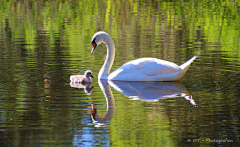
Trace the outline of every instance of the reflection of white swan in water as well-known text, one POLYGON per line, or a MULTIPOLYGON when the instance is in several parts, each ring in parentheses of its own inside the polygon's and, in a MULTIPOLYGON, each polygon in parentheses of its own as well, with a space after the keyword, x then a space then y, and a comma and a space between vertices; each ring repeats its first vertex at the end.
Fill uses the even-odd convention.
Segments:
POLYGON ((92 119, 94 124, 97 124, 94 126, 98 127, 102 127, 107 125, 105 124, 108 123, 113 117, 115 110, 115 103, 113 95, 107 80, 98 80, 99 85, 106 99, 107 105, 107 111, 105 115, 100 115, 102 114, 97 113, 96 109, 94 108, 94 104, 92 104, 92 119))
POLYGON ((158 101, 159 99, 174 98, 179 97, 183 97, 187 100, 189 100, 191 104, 195 105, 195 103, 191 96, 188 93, 184 86, 179 82, 134 82, 116 81, 109 81, 109 84, 116 90, 122 93, 133 100, 138 100, 150 102, 158 101))
POLYGON ((104 94, 106 98, 107 106, 107 111, 105 115, 102 115, 98 114, 94 106, 94 104, 92 104, 92 117, 93 123, 98 124, 94 126, 100 127, 98 126, 106 126, 106 122, 107 124, 113 117, 115 110, 115 103, 113 95, 109 85, 110 85, 116 90, 122 93, 133 100, 138 100, 150 102, 154 102, 159 100, 160 99, 183 97, 187 100, 189 100, 191 104, 196 105, 194 101, 185 88, 180 82, 135 82, 115 81, 99 80, 99 85, 104 94))
POLYGON ((78 89, 83 88, 86 94, 89 95, 92 93, 92 89, 93 89, 92 83, 80 83, 70 82, 70 85, 71 87, 80 88, 78 89))

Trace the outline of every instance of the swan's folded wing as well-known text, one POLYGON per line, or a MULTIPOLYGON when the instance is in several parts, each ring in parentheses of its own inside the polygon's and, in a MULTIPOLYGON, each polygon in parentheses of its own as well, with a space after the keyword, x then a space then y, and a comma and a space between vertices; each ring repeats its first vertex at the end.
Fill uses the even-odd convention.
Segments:
POLYGON ((138 81, 139 79, 143 80, 150 81, 149 78, 152 76, 160 75, 164 75, 175 72, 181 70, 179 66, 171 62, 166 61, 154 58, 140 58, 126 63, 120 67, 110 74, 109 79, 112 80, 121 80, 138 81))
POLYGON ((123 68, 127 68, 132 72, 136 71, 138 72, 146 75, 147 76, 152 76, 156 75, 167 74, 181 70, 180 69, 180 67, 174 63, 167 61, 162 60, 154 58, 141 58, 129 62, 125 65, 125 63, 123 66, 127 66, 123 68), (133 71, 130 70, 135 70, 133 71))
POLYGON ((150 62, 148 63, 140 69, 139 68, 139 72, 141 72, 146 75, 148 76, 152 76, 166 74, 172 73, 180 70, 179 66, 178 66, 175 64, 170 62, 164 61, 160 62, 162 63, 158 62, 150 62))

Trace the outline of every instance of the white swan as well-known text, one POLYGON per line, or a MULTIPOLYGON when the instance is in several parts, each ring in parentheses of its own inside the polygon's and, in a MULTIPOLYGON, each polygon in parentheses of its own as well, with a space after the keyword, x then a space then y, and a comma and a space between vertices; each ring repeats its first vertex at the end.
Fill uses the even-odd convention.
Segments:
POLYGON ((109 35, 106 33, 101 31, 96 33, 95 33, 92 39, 92 49, 91 53, 93 53, 95 49, 99 44, 104 43, 106 44, 107 50, 107 55, 104 63, 100 71, 99 70, 98 78, 101 79, 115 80, 126 81, 176 81, 180 79, 186 72, 190 66, 190 64, 198 57, 196 56, 192 57, 192 58, 183 64, 179 66, 174 63, 154 58, 142 58, 136 59, 126 63, 114 71, 109 75, 109 72, 112 66, 114 60, 115 54, 115 46, 113 41, 109 35))

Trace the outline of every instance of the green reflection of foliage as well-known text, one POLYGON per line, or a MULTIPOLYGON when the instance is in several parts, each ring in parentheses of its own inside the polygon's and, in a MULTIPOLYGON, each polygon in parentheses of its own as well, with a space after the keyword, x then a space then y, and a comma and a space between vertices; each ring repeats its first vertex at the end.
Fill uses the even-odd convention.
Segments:
MULTIPOLYGON (((70 53, 74 53, 82 46, 87 47, 89 41, 94 33, 99 30, 105 30, 110 34, 114 34, 113 38, 121 40, 122 35, 127 36, 126 40, 131 40, 136 38, 130 34, 139 34, 140 38, 140 42, 147 41, 148 37, 156 43, 160 39, 154 40, 161 33, 170 33, 169 39, 174 41, 176 29, 177 30, 185 28, 189 33, 188 39, 194 41, 198 37, 203 37, 208 44, 221 44, 222 46, 221 50, 225 51, 229 51, 230 54, 238 54, 239 41, 238 37, 239 31, 238 27, 239 21, 238 11, 239 13, 238 3, 220 2, 199 2, 195 1, 185 2, 167 2, 153 1, 144 3, 137 1, 119 1, 115 2, 109 1, 105 2, 91 1, 33 1, 16 2, 10 1, 2 1, 0 10, 1 12, 1 22, 2 26, 0 31, 3 33, 6 26, 6 20, 8 20, 14 38, 25 37, 28 51, 33 50, 34 39, 36 36, 36 30, 43 30, 48 33, 49 41, 52 44, 54 34, 61 33, 61 25, 66 24, 66 34, 69 39, 70 53), (201 30, 204 35, 202 36, 197 36, 196 31, 201 30), (141 30, 135 29, 134 31, 134 27, 140 27, 141 30)), ((141 52, 145 53, 147 46, 141 43, 140 48, 141 52)), ((149 46, 153 49, 157 52, 156 48, 153 46, 149 46)), ((126 50, 127 54, 130 55, 129 50, 126 50)), ((126 48, 130 48, 130 46, 126 46, 126 48)))
POLYGON ((171 130, 168 117, 162 111, 162 107, 157 103, 148 103, 140 101, 130 101, 124 97, 122 97, 115 95, 119 101, 116 106, 116 112, 114 117, 110 124, 111 130, 111 138, 113 146, 117 145, 122 146, 174 146, 176 145, 171 136, 171 130))

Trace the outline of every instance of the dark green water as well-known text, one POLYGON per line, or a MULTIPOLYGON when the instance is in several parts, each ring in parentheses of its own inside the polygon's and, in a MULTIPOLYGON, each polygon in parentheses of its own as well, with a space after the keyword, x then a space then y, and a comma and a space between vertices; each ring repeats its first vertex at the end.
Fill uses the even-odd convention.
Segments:
POLYGON ((21 2, 1 1, 0 6, 0 120, 0 146, 148 146, 238 146, 240 138, 240 93, 239 89, 240 63, 240 26, 239 3, 232 1, 220 1, 205 2, 191 1, 187 2, 137 1, 104 2, 98 1, 25 1, 21 2), (146 83, 98 81, 97 76, 106 55, 105 45, 100 45, 92 56, 91 51, 91 38, 96 31, 106 31, 113 39, 116 46, 116 56, 111 72, 128 61, 142 57, 154 57, 173 62, 180 65, 195 55, 199 55, 180 82, 150 82, 146 83), (87 69, 92 70, 94 78, 92 85, 70 85, 69 75, 84 73, 87 69), (91 106, 92 102, 97 111, 93 113, 91 106))

